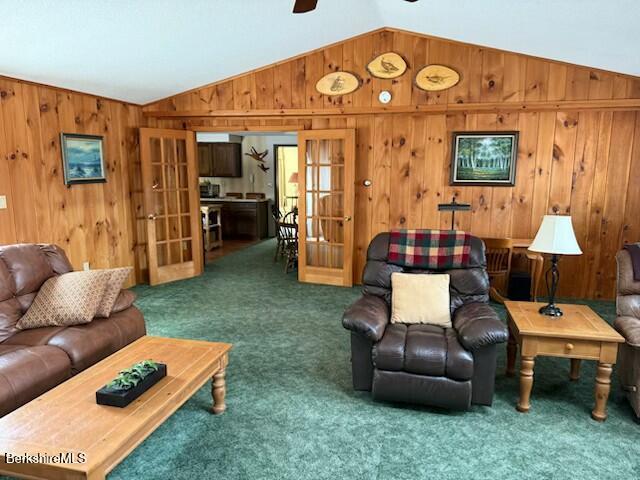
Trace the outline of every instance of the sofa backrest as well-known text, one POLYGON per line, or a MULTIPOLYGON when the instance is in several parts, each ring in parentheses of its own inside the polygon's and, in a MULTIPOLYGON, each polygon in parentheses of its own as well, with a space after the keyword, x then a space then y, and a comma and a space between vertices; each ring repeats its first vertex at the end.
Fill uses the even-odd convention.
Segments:
POLYGON ((640 319, 640 281, 634 281, 633 268, 630 253, 624 249, 618 252, 616 256, 617 268, 617 286, 616 309, 618 316, 630 316, 640 319))
POLYGON ((452 312, 465 303, 476 302, 488 302, 489 280, 486 270, 485 245, 480 238, 472 236, 471 243, 470 260, 467 268, 435 271, 429 271, 405 268, 388 262, 389 238, 389 232, 379 234, 370 241, 367 253, 367 262, 365 266, 363 277, 363 293, 383 297, 389 305, 391 301, 391 274, 395 272, 409 272, 418 274, 445 273, 450 274, 450 307, 452 312))
POLYGON ((60 247, 50 244, 17 244, 0 246, 0 343, 18 331, 15 327, 16 323, 31 305, 40 288, 46 280, 54 276, 69 272, 73 269, 65 253, 60 247))

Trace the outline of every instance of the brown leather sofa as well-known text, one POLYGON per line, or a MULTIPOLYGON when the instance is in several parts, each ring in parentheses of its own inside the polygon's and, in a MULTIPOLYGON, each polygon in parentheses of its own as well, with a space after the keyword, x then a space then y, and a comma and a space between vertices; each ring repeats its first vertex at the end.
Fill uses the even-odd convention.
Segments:
POLYGON ((125 346, 146 333, 144 320, 140 311, 132 305, 135 295, 124 289, 120 294, 110 318, 97 318, 88 324, 70 327, 49 327, 20 331, 15 328, 16 323, 29 307, 44 282, 51 277, 72 271, 72 267, 63 250, 54 245, 21 244, 0 247, 0 417, 8 413, 125 346))
POLYGON ((442 271, 450 275, 450 305, 453 329, 423 324, 390 324, 391 274, 395 272, 432 273, 428 271, 406 269, 388 262, 389 234, 383 233, 376 236, 369 245, 363 279, 363 295, 343 315, 343 326, 351 331, 351 353, 353 386, 357 390, 371 391, 375 400, 413 403, 466 411, 471 404, 492 405, 496 366, 497 344, 505 342, 508 336, 507 328, 488 304, 489 281, 487 276, 484 244, 480 238, 472 237, 469 268, 442 271))
POLYGON ((614 323, 614 327, 627 341, 618 348, 617 371, 621 387, 625 392, 637 418, 640 419, 640 281, 634 281, 633 269, 630 255, 627 250, 620 250, 616 256, 617 266, 617 288, 616 309, 617 317, 614 323))

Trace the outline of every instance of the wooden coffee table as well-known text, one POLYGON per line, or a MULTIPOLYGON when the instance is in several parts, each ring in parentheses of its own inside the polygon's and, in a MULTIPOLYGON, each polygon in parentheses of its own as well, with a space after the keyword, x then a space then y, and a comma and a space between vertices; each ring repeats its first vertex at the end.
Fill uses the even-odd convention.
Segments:
POLYGON ((548 356, 571 358, 570 380, 578 380, 581 359, 598 361, 595 391, 595 406, 591 415, 594 420, 603 421, 607 419, 606 404, 610 390, 610 378, 613 365, 616 361, 618 344, 624 342, 624 338, 586 305, 559 304, 564 314, 561 318, 542 315, 537 311, 544 303, 506 301, 505 306, 508 314, 509 338, 507 349, 507 375, 515 374, 515 359, 518 344, 521 349, 520 396, 516 409, 521 412, 528 412, 530 408, 530 396, 533 383, 534 360, 536 356, 548 356))
POLYGON ((145 336, 20 408, 0 419, 0 473, 19 477, 54 480, 61 479, 104 479, 106 475, 212 377, 213 413, 218 414, 225 410, 225 371, 231 344, 145 336), (95 392, 125 368, 143 359, 151 359, 167 364, 167 376, 125 408, 96 405, 95 392), (47 458, 42 463, 7 463, 5 453, 16 455, 66 456, 75 463, 59 463, 47 458))

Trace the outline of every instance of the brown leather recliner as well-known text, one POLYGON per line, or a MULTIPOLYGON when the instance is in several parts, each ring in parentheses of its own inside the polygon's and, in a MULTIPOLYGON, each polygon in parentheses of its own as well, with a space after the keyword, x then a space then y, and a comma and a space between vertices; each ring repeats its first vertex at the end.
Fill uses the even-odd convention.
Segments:
POLYGON ((122 348, 146 333, 144 320, 140 311, 132 305, 136 295, 124 289, 117 299, 114 311, 109 318, 97 318, 88 324, 69 327, 48 327, 20 331, 14 326, 30 306, 42 285, 48 278, 72 271, 72 267, 63 250, 54 245, 21 244, 17 245, 0 246, 0 417, 28 402, 74 375, 122 348))
POLYGON ((616 309, 617 317, 614 323, 614 327, 625 339, 625 343, 619 346, 617 364, 618 377, 622 388, 625 392, 636 415, 640 420, 640 281, 634 281, 633 269, 630 253, 626 250, 621 250, 616 254, 617 268, 617 286, 616 309))
POLYGON ((488 304, 489 281, 487 276, 484 244, 480 238, 472 237, 470 260, 468 268, 440 271, 450 275, 450 303, 453 329, 423 324, 390 324, 391 274, 395 272, 412 272, 416 274, 427 274, 435 272, 407 269, 388 262, 389 234, 383 233, 376 236, 369 245, 363 279, 363 296, 345 312, 342 323, 351 333, 352 378, 355 390, 371 391, 375 400, 414 403, 465 411, 471 404, 492 405, 496 366, 497 344, 505 342, 508 337, 507 328, 488 304))

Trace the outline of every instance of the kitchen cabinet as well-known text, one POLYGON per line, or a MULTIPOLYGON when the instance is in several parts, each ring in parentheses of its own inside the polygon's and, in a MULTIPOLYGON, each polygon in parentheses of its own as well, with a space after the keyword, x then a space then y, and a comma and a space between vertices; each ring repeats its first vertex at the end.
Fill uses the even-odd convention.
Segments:
POLYGON ((237 143, 198 143, 199 176, 216 177, 242 177, 242 163, 241 144, 237 143))
POLYGON ((198 156, 199 172, 199 176, 204 177, 208 177, 212 176, 212 168, 211 153, 210 144, 204 143, 198 143, 198 156))
POLYGON ((213 143, 211 146, 212 170, 212 176, 227 177, 242 177, 242 167, 241 144, 237 143, 213 143))
POLYGON ((222 237, 226 239, 262 239, 268 237, 268 223, 269 219, 268 210, 269 200, 251 200, 229 199, 211 200, 202 200, 203 205, 222 205, 222 237))

